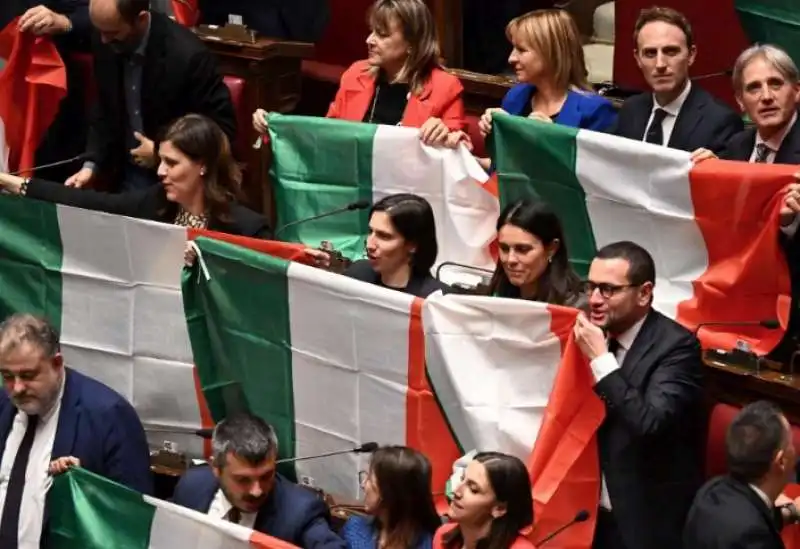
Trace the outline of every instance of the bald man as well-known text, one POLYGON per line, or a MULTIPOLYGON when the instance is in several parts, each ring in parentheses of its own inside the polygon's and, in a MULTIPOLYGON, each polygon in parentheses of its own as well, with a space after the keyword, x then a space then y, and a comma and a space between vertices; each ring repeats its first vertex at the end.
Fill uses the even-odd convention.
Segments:
POLYGON ((80 187, 93 184, 101 174, 113 192, 147 187, 158 183, 155 141, 165 126, 175 119, 190 113, 204 114, 218 123, 232 142, 235 138, 236 128, 235 116, 230 94, 221 77, 214 57, 192 31, 179 25, 162 13, 150 13, 148 0, 91 0, 89 8, 90 19, 97 32, 93 46, 97 102, 89 133, 87 149, 88 160, 82 169, 67 179, 66 185, 80 187))

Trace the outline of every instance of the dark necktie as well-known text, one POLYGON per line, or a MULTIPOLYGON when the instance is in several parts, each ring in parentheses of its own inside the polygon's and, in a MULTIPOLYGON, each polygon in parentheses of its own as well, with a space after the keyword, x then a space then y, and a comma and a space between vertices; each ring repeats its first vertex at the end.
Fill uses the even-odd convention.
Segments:
POLYGON ((653 115, 651 123, 647 131, 645 141, 649 143, 660 145, 664 145, 664 138, 662 124, 668 113, 663 109, 657 108, 653 115))
POLYGON ((18 549, 18 538, 20 511, 27 467, 38 421, 38 416, 28 416, 28 423, 27 428, 14 460, 9 479, 2 515, 0 519, 0 546, 4 549, 18 549))
POLYGON ((617 353, 620 349, 620 345, 617 339, 613 338, 609 338, 608 341, 607 345, 608 347, 608 351, 616 358, 617 353))
POLYGON ((768 157, 772 150, 764 143, 759 143, 756 147, 756 153, 754 161, 756 163, 767 163, 768 157))
POLYGON ((226 515, 225 519, 231 523, 240 524, 242 516, 241 512, 237 507, 232 507, 226 515))

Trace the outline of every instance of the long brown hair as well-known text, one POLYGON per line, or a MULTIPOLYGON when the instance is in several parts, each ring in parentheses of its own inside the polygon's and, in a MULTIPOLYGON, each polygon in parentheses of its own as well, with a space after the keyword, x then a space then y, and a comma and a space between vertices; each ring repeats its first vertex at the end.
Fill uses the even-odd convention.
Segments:
POLYGON ((427 535, 432 536, 441 523, 431 495, 431 484, 432 472, 429 460, 421 453, 411 448, 403 446, 386 446, 380 448, 373 453, 370 464, 370 473, 375 479, 380 496, 379 509, 385 517, 386 524, 379 523, 376 515, 377 528, 385 531, 387 538, 392 538, 392 547, 413 547, 419 545, 420 539, 427 535))
POLYGON ((556 86, 564 90, 574 89, 578 90, 591 91, 580 32, 573 18, 567 11, 560 9, 544 9, 526 13, 510 21, 506 28, 506 35, 511 42, 516 35, 518 41, 533 49, 544 61, 556 86))
POLYGON ((167 129, 161 141, 168 141, 182 153, 195 162, 202 163, 206 170, 203 179, 204 203, 210 218, 230 222, 230 204, 241 198, 241 186, 242 176, 240 167, 233 158, 230 142, 225 134, 213 120, 200 114, 188 114, 174 121, 167 129))
MULTIPOLYGON (((423 0, 376 0, 369 12, 369 24, 370 28, 381 33, 388 33, 392 21, 396 20, 406 41, 410 46, 410 52, 403 67, 396 77, 396 81, 407 81, 411 92, 416 94, 420 93, 426 81, 434 69, 440 67, 440 49, 434 19, 428 7, 423 0)), ((379 67, 369 67, 370 73, 377 77, 379 67)))

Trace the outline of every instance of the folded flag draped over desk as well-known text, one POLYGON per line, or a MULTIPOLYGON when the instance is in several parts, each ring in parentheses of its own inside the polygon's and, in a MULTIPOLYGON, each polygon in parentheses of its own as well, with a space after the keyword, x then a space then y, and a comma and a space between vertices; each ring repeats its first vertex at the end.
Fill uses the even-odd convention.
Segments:
POLYGON ((31 33, 20 33, 17 28, 17 19, 29 5, 21 0, 1 0, 0 5, 0 171, 13 171, 29 169, 34 166, 36 148, 58 112, 59 104, 66 92, 66 73, 63 62, 50 37, 37 37, 31 33))
MULTIPOLYGON (((711 160, 693 167, 689 153, 608 135, 515 117, 497 115, 493 131, 494 158, 498 170, 493 180, 502 205, 522 196, 539 196, 553 206, 562 220, 573 265, 584 275, 597 247, 619 240, 633 240, 647 249, 656 261, 655 307, 690 328, 704 321, 731 321, 776 319, 779 299, 790 294, 788 268, 778 240, 779 191, 793 180, 794 166, 752 164, 711 160)), ((768 353, 781 339, 784 331, 736 327, 729 330, 743 334, 757 352, 768 353)), ((737 336, 709 326, 700 333, 704 344, 731 348, 737 336)))
MULTIPOLYGON (((184 280, 184 299, 196 364, 210 409, 216 419, 245 406, 277 426, 283 457, 304 456, 354 447, 365 441, 413 446, 432 459, 435 492, 443 489, 456 459, 470 449, 506 451, 527 461, 536 484, 537 516, 542 524, 537 536, 570 520, 578 507, 592 508, 597 502, 599 474, 594 434, 603 418, 603 409, 593 391, 588 367, 569 336, 578 311, 516 300, 450 295, 421 299, 214 240, 197 239, 201 259, 193 277, 184 280)), ((350 454, 297 463, 298 475, 338 494, 358 496, 358 471, 365 467, 367 458, 350 454)), ((591 523, 571 529, 552 546, 578 549, 591 543, 591 523)))
MULTIPOLYGON (((488 178, 472 155, 463 148, 456 150, 427 147, 421 144, 418 130, 413 128, 357 123, 333 119, 270 114, 269 127, 273 157, 271 170, 278 215, 278 227, 363 200, 371 204, 392 193, 413 193, 426 198, 432 206, 436 222, 439 251, 437 263, 449 261, 480 267, 493 267, 488 247, 495 237, 495 223, 499 212, 496 198, 484 189, 483 182, 488 178)), ((365 257, 364 240, 368 232, 369 210, 344 213, 296 225, 280 233, 281 239, 300 242, 316 246, 322 239, 330 242, 352 259, 365 257)))
POLYGON ((141 494, 80 468, 76 468, 54 478, 48 499, 50 520, 48 546, 52 549, 106 549, 111 548, 144 549, 297 549, 294 545, 238 525, 219 519, 214 519, 205 514, 141 494))

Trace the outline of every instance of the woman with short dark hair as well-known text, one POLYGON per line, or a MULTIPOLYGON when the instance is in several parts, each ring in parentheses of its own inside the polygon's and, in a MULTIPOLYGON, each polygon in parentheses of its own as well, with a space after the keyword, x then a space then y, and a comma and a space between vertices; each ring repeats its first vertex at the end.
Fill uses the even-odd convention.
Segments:
POLYGON ((351 517, 344 526, 342 534, 350 549, 431 549, 433 535, 441 523, 431 495, 431 484, 432 472, 429 460, 420 452, 404 446, 385 446, 373 452, 368 471, 364 472, 361 481, 365 496, 365 506, 369 517, 351 517))

